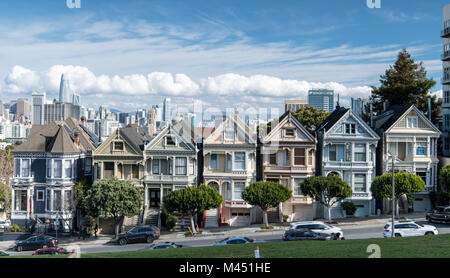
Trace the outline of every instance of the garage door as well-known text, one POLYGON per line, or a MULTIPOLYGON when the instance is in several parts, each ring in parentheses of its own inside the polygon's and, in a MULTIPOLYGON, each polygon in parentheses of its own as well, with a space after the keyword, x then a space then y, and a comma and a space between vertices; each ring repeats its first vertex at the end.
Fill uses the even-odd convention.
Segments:
POLYGON ((311 205, 293 205, 293 221, 306 221, 313 220, 313 206, 311 205))
POLYGON ((415 196, 414 200, 413 209, 414 207, 414 212, 425 212, 430 210, 431 208, 431 204, 428 196, 415 196))
POLYGON ((231 226, 246 226, 250 225, 250 212, 235 211, 234 213, 232 210, 232 215, 231 220, 230 222, 231 226))
POLYGON ((355 212, 354 216, 360 217, 369 216, 369 202, 357 202, 353 201, 357 209, 355 212))

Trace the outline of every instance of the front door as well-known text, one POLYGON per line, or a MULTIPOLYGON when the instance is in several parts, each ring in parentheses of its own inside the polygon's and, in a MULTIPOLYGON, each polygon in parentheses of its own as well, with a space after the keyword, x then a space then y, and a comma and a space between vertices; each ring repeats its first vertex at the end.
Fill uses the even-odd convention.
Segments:
POLYGON ((160 193, 161 195, 160 189, 149 189, 149 194, 150 198, 149 199, 149 203, 150 207, 157 208, 161 207, 160 206, 160 202, 161 200, 160 197, 160 193))

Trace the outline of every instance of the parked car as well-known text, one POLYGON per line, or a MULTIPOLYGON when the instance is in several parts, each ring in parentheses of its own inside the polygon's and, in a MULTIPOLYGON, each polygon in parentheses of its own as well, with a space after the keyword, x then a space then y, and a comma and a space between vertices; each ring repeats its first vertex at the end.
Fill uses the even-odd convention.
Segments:
POLYGON ((287 241, 300 240, 335 240, 339 238, 336 234, 332 234, 332 235, 324 233, 319 233, 312 231, 309 229, 289 229, 291 230, 286 231, 283 236, 283 240, 287 241))
POLYGON ((156 238, 157 240, 160 236, 160 229, 154 226, 139 226, 133 228, 127 232, 123 233, 118 236, 117 241, 120 245, 125 245, 131 243, 143 242, 152 243, 156 238))
POLYGON ((434 221, 437 222, 444 222, 448 224, 450 224, 450 206, 441 206, 434 210, 427 213, 426 214, 426 218, 430 224, 431 223, 434 221))
MULTIPOLYGON (((429 225, 422 225, 417 223, 413 221, 395 221, 394 224, 395 231, 394 232, 394 237, 403 237, 416 236, 433 235, 437 235, 438 231, 436 227, 429 225)), ((385 238, 392 237, 392 222, 388 222, 384 227, 383 235, 385 238)))
POLYGON ((7 230, 11 228, 11 222, 8 220, 0 220, 0 230, 7 230))
POLYGON ((3 256, 11 256, 9 254, 5 252, 0 250, 0 257, 3 256))
POLYGON ((170 248, 182 248, 182 245, 179 245, 173 242, 161 242, 163 243, 158 243, 150 245, 151 246, 145 249, 147 250, 163 249, 170 248))
POLYGON ((16 242, 14 248, 17 252, 20 252, 24 250, 36 250, 42 248, 53 247, 57 247, 58 243, 58 242, 55 238, 48 236, 32 236, 25 240, 16 242))
POLYGON ((256 243, 263 242, 263 241, 256 240, 245 237, 229 237, 215 243, 214 246, 219 246, 237 244, 256 243))
POLYGON ((290 229, 308 229, 314 232, 319 233, 327 234, 331 236, 334 235, 338 237, 340 239, 345 239, 343 231, 338 227, 333 226, 325 224, 324 222, 318 221, 305 221, 303 222, 295 222, 290 224, 290 229))
POLYGON ((74 254, 74 252, 70 251, 66 250, 68 249, 62 248, 53 247, 51 248, 45 248, 36 250, 32 255, 67 255, 74 254))

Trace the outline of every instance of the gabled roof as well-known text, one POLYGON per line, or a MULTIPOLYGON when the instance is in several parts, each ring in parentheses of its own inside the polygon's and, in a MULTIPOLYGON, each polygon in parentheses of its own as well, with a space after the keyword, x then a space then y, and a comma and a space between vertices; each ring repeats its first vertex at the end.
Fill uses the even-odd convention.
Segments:
POLYGON ((230 121, 234 123, 237 128, 238 136, 240 131, 244 137, 248 139, 248 143, 252 144, 256 142, 256 135, 254 131, 237 115, 239 114, 235 114, 232 116, 227 116, 221 123, 209 136, 205 138, 205 143, 208 144, 214 144, 210 142, 214 137, 214 139, 219 138, 225 127, 230 121))
POLYGON ((320 127, 316 128, 316 132, 319 131, 324 131, 324 133, 328 131, 330 129, 350 110, 349 108, 342 107, 338 107, 318 126, 320 127))
POLYGON ((122 137, 127 137, 128 141, 132 146, 134 148, 141 151, 141 152, 145 149, 145 145, 150 142, 153 138, 152 136, 148 135, 144 129, 138 125, 136 124, 130 124, 125 127, 119 129, 120 133, 122 137))
MULTIPOLYGON (((280 128, 285 125, 287 121, 291 121, 297 129, 301 131, 311 142, 315 142, 315 136, 303 126, 300 122, 290 111, 286 111, 283 115, 281 115, 278 122, 276 126, 271 126, 270 130, 268 134, 264 136, 263 141, 265 142, 269 141, 280 128)), ((273 121, 272 124, 274 123, 273 121)))
POLYGON ((66 126, 62 125, 60 125, 56 134, 53 138, 53 139, 49 144, 47 148, 47 152, 54 153, 76 153, 80 152, 80 149, 76 147, 73 140, 68 133, 66 129, 66 126))
POLYGON ((385 131, 387 130, 410 109, 411 106, 404 106, 394 105, 384 112, 373 119, 374 127, 375 129, 385 131))
MULTIPOLYGON (((174 136, 186 145, 189 150, 192 151, 196 151, 196 149, 193 141, 191 140, 190 133, 188 135, 182 134, 180 130, 176 128, 174 128, 172 124, 170 124, 166 126, 154 137, 152 139, 145 147, 145 150, 148 151, 152 150, 160 140, 168 134, 170 134, 174 136)), ((167 149, 168 152, 175 151, 177 151, 172 149, 167 149)), ((181 146, 181 144, 178 145, 181 146)))

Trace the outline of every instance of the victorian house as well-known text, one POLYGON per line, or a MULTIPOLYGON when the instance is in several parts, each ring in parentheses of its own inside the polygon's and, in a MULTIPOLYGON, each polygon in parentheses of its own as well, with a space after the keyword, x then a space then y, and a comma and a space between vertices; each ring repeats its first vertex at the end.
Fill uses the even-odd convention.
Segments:
POLYGON ((52 224, 56 227, 72 228, 74 215, 73 196, 74 186, 80 177, 84 176, 91 180, 92 176, 92 153, 98 143, 98 138, 89 131, 84 125, 73 118, 69 118, 64 121, 56 121, 46 125, 33 125, 28 140, 14 149, 14 176, 11 183, 12 189, 12 200, 11 219, 13 224, 17 224, 22 226, 31 224, 35 221, 39 221, 52 224))
MULTIPOLYGON (((438 178, 438 161, 437 152, 438 140, 441 134, 437 127, 415 106, 393 106, 380 115, 374 118, 374 128, 381 138, 377 150, 377 176, 392 171, 392 154, 394 157, 394 171, 406 171, 420 176, 424 181, 426 185, 425 191, 419 193, 415 193, 412 208, 410 208, 407 201, 403 200, 401 209, 406 210, 411 209, 415 211, 426 211, 432 208, 428 192, 437 190, 438 178)), ((383 209, 386 211, 390 210, 390 202, 384 199, 383 209)))
POLYGON ((243 200, 241 195, 245 187, 255 181, 256 173, 256 135, 244 122, 237 114, 230 116, 221 118, 220 122, 214 130, 203 142, 203 172, 201 175, 206 185, 216 188, 224 198, 223 204, 217 209, 213 209, 205 212, 203 224, 207 227, 213 227, 217 226, 221 223, 226 223, 231 226, 245 226, 257 221, 256 212, 255 208, 250 205, 243 200))
POLYGON ((197 185, 197 149, 192 136, 190 127, 183 129, 185 122, 174 125, 171 124, 163 128, 160 133, 147 144, 144 151, 145 173, 143 177, 143 182, 145 193, 145 199, 144 203, 145 209, 144 213, 145 217, 145 222, 148 224, 160 225, 160 219, 159 215, 164 196, 172 191, 188 187, 197 185))
MULTIPOLYGON (((372 182, 376 175, 376 151, 377 143, 380 138, 359 116, 350 109, 337 106, 335 110, 326 118, 316 130, 318 140, 317 149, 317 160, 316 169, 317 175, 327 176, 332 174, 337 175, 348 182, 353 192, 352 196, 346 200, 353 202, 357 208, 354 216, 368 216, 376 213, 375 209, 375 205, 370 188, 372 182)), ((331 211, 333 218, 338 217, 342 217, 343 213, 338 204, 331 211)), ((323 210, 325 217, 327 217, 327 210, 323 210)))
POLYGON ((268 181, 272 181, 283 184, 292 190, 293 197, 279 206, 272 221, 281 221, 283 215, 289 215, 289 221, 296 221, 313 220, 314 216, 313 200, 302 193, 300 186, 305 179, 315 174, 315 155, 316 141, 314 136, 288 111, 279 118, 277 122, 272 122, 272 127, 268 134, 263 136, 261 153, 262 153, 263 180, 268 181))
MULTIPOLYGON (((143 153, 145 146, 151 139, 144 129, 135 124, 131 124, 121 128, 116 129, 93 153, 94 176, 94 180, 106 179, 115 177, 120 180, 126 180, 131 182, 138 187, 143 188, 143 180, 145 173, 145 162, 143 153)), ((123 225, 126 227, 140 224, 143 220, 142 215, 129 218, 125 218, 123 225)), ((106 223, 101 222, 100 226, 105 229, 106 223)))

